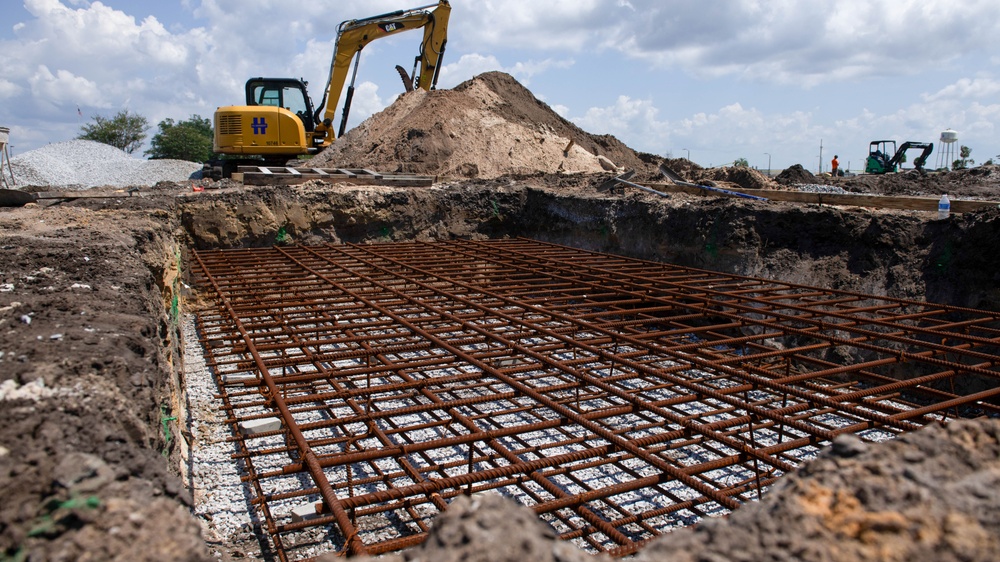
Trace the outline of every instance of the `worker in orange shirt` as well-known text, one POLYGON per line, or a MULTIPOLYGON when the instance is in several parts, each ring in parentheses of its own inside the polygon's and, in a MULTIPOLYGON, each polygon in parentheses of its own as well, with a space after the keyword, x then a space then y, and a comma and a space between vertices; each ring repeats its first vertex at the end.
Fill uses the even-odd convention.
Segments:
POLYGON ((833 177, 838 177, 839 173, 839 164, 838 157, 836 154, 831 161, 831 169, 833 177))

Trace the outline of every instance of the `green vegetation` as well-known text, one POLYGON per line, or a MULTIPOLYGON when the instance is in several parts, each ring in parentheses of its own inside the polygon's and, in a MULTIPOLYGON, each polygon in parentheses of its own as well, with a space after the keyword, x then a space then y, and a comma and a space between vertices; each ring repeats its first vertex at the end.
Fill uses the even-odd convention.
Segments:
POLYGON ((968 146, 960 146, 960 159, 954 161, 952 165, 952 170, 958 170, 965 169, 974 164, 974 160, 970 158, 971 150, 968 146))
POLYGON ((102 116, 93 116, 93 123, 86 124, 81 127, 82 133, 78 139, 95 141, 113 146, 131 154, 141 146, 146 137, 146 132, 149 128, 147 117, 134 113, 130 113, 126 108, 110 119, 102 116))
POLYGON ((196 162, 206 162, 212 158, 213 132, 213 126, 210 119, 203 118, 198 115, 192 115, 189 120, 177 122, 169 118, 162 121, 158 124, 159 132, 151 138, 150 149, 144 153, 152 159, 175 159, 196 162))
POLYGON ((742 157, 741 158, 737 158, 733 163, 734 168, 735 167, 749 167, 749 164, 747 159, 742 157))

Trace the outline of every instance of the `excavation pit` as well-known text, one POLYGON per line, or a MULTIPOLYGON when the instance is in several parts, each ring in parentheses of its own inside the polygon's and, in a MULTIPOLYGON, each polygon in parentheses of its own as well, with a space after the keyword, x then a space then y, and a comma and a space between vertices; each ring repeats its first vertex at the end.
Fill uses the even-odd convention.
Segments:
POLYGON ((198 337, 220 397, 214 406, 231 429, 228 442, 258 527, 278 560, 308 558, 328 549, 353 554, 380 554, 421 543, 434 517, 459 495, 500 493, 532 509, 562 537, 591 552, 627 555, 658 534, 730 511, 751 500, 843 433, 878 442, 934 422, 997 414, 1000 314, 726 274, 617 256, 526 239, 299 246, 193 251, 189 264, 195 285, 207 303, 198 313, 198 337), (247 423, 280 417, 281 428, 251 435, 238 429, 247 423))

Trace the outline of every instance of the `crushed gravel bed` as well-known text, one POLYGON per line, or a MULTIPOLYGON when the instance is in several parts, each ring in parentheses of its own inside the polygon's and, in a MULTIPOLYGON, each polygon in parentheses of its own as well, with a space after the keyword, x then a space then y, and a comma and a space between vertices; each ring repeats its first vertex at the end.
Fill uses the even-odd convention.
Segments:
POLYGON ((104 186, 126 187, 131 186, 152 186, 161 181, 180 182, 201 177, 202 164, 180 160, 145 160, 133 157, 121 150, 106 144, 84 140, 73 140, 53 144, 15 156, 9 160, 13 171, 15 187, 37 187, 86 188, 104 186))
POLYGON ((813 184, 799 184, 794 187, 801 192, 822 193, 843 194, 850 193, 841 187, 837 186, 813 184))

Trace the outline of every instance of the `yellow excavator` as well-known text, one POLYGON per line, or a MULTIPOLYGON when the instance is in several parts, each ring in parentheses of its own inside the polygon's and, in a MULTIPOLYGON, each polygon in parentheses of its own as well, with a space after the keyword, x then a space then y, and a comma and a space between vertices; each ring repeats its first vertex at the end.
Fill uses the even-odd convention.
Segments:
POLYGON ((337 105, 353 61, 353 74, 345 98, 338 137, 345 133, 362 49, 372 41, 410 30, 424 28, 423 38, 411 74, 400 66, 396 67, 408 92, 416 88, 427 90, 436 88, 447 40, 447 30, 451 7, 448 0, 441 0, 436 4, 393 12, 367 18, 343 21, 338 27, 336 45, 331 65, 327 88, 321 101, 315 109, 307 90, 307 83, 300 79, 255 77, 248 80, 245 87, 246 105, 219 107, 214 116, 214 152, 222 157, 206 164, 205 174, 215 179, 229 176, 241 165, 283 165, 290 159, 319 152, 334 141, 333 124, 337 105))

